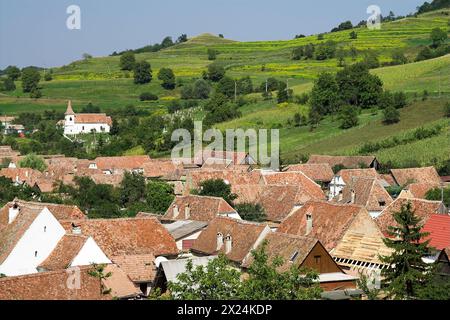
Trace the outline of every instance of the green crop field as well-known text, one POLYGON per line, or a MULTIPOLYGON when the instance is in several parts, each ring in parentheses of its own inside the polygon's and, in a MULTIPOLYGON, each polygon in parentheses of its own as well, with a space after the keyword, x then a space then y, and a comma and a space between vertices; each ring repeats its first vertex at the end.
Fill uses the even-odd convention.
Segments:
MULTIPOLYGON (((437 27, 448 30, 450 8, 382 24, 380 31, 361 28, 354 29, 358 35, 357 39, 349 39, 350 30, 326 34, 321 42, 315 35, 293 40, 240 42, 205 34, 193 38, 184 43, 156 52, 136 54, 136 60, 147 60, 152 65, 153 81, 146 85, 134 85, 131 72, 119 70, 119 56, 101 57, 76 61, 65 66, 52 68, 53 81, 41 81, 43 97, 39 99, 32 99, 22 92, 20 81, 16 82, 17 90, 0 95, 0 113, 13 115, 24 111, 65 110, 67 100, 71 100, 76 112, 90 101, 105 111, 130 105, 151 110, 164 110, 168 102, 180 98, 180 87, 173 90, 163 90, 157 77, 158 70, 163 67, 171 67, 178 79, 185 83, 200 77, 210 63, 207 56, 207 47, 219 51, 216 62, 224 66, 228 75, 235 78, 250 76, 255 87, 271 76, 286 81, 296 94, 310 91, 314 81, 321 71, 337 72, 340 68, 336 59, 295 61, 290 59, 292 49, 310 43, 316 44, 329 40, 337 41, 339 47, 344 49, 355 48, 359 52, 356 60, 360 60, 365 51, 370 49, 378 54, 381 63, 390 61, 393 51, 401 48, 412 62, 422 46, 431 44, 429 36, 432 29, 437 27), (153 102, 141 102, 138 97, 143 91, 157 94, 160 100, 153 102)), ((311 131, 308 126, 294 127, 287 124, 295 113, 307 114, 309 107, 291 103, 285 106, 278 106, 274 100, 263 101, 260 94, 254 93, 246 97, 253 102, 241 107, 242 117, 216 125, 218 129, 237 128, 279 128, 281 136, 281 150, 284 158, 294 161, 300 155, 315 153, 351 153, 365 141, 374 141, 410 130, 419 126, 434 123, 443 117, 443 106, 450 96, 450 54, 439 58, 403 65, 378 68, 371 71, 382 79, 385 89, 406 92, 411 100, 418 95, 418 100, 402 110, 400 123, 389 126, 381 124, 381 111, 364 110, 359 116, 359 126, 348 130, 339 129, 339 120, 326 117, 315 130, 311 131), (424 102, 420 101, 420 96, 425 89, 432 97, 424 102)), ((448 135, 443 134, 425 141, 381 151, 379 156, 385 159, 395 158, 399 152, 408 152, 411 157, 417 153, 410 150, 429 150, 417 158, 424 163, 430 163, 433 154, 445 155, 439 148, 448 141, 448 135)), ((144 151, 140 147, 130 150, 128 154, 140 154, 144 151)), ((346 57, 346 63, 353 63, 353 59, 346 57)))

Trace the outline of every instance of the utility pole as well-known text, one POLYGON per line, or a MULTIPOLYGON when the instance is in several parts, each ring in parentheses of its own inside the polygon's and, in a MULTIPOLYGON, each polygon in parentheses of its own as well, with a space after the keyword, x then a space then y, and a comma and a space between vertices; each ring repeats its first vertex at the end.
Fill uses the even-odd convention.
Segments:
POLYGON ((235 79, 234 83, 235 85, 234 96, 234 100, 236 103, 237 99, 237 82, 235 79))
POLYGON ((441 69, 439 69, 439 99, 441 96, 441 69))
POLYGON ((268 81, 266 78, 265 91, 267 95, 268 89, 268 81))

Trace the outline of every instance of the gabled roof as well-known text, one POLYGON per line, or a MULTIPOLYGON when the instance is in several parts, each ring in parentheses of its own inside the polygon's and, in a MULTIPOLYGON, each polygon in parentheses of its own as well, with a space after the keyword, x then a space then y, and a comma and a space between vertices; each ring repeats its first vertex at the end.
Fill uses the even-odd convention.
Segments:
POLYGON ((362 177, 355 177, 346 185, 342 191, 342 198, 341 203, 352 203, 352 192, 354 192, 355 199, 353 203, 355 204, 364 206, 368 211, 380 211, 382 210, 393 201, 392 197, 390 195, 384 188, 381 183, 378 179, 362 177))
POLYGON ((91 236, 107 256, 110 257, 119 255, 140 254, 152 253, 156 256, 163 255, 176 255, 178 252, 174 238, 169 233, 156 218, 121 218, 117 219, 94 219, 73 221, 69 220, 62 223, 64 227, 68 232, 72 232, 72 223, 80 227, 82 235, 91 236))
POLYGON ((124 176, 124 174, 120 173, 108 174, 101 173, 97 174, 87 175, 97 184, 103 184, 115 186, 119 186, 123 180, 124 176))
POLYGON ((447 215, 447 211, 444 204, 439 201, 432 201, 421 199, 416 199, 400 198, 400 197, 395 200, 387 207, 383 210, 379 216, 375 220, 381 231, 384 233, 386 232, 388 227, 396 224, 396 223, 393 217, 393 214, 400 211, 402 206, 407 204, 410 201, 412 205, 412 208, 417 216, 421 219, 424 224, 432 214, 443 214, 447 215))
POLYGON ((431 214, 429 217, 422 230, 422 232, 427 232, 431 234, 426 238, 430 240, 430 246, 434 247, 440 250, 450 248, 450 215, 431 214))
POLYGON ((66 285, 72 276, 73 278, 73 273, 69 273, 65 270, 52 271, 20 276, 0 278, 0 300, 97 300, 112 299, 112 296, 108 294, 100 294, 101 290, 100 281, 96 278, 88 274, 91 269, 90 265, 85 267, 80 267, 80 288, 70 288, 66 285))
MULTIPOLYGON (((318 239, 312 237, 300 236, 277 232, 271 232, 265 237, 264 241, 267 241, 266 252, 270 262, 277 257, 283 258, 283 265, 278 268, 278 271, 283 272, 288 270, 292 266, 301 266, 305 259, 315 246, 319 243, 318 239)), ((248 268, 254 260, 253 256, 250 255, 244 262, 242 266, 248 268)))
POLYGON ((187 236, 202 230, 204 228, 209 224, 206 222, 201 221, 185 220, 179 220, 168 224, 164 224, 164 226, 174 238, 177 241, 187 236))
POLYGON ((412 168, 402 169, 391 169, 391 172, 394 178, 398 185, 406 185, 412 183, 421 183, 436 184, 438 185, 442 182, 435 168, 431 166, 431 167, 412 168))
POLYGON ((99 157, 91 162, 96 163, 98 169, 104 170, 115 169, 129 170, 138 169, 142 169, 144 164, 150 160, 150 156, 144 155, 146 156, 128 156, 106 157, 99 157))
POLYGON ((266 225, 257 223, 250 222, 224 217, 217 217, 209 223, 208 227, 204 230, 195 241, 191 250, 197 252, 207 255, 214 255, 220 252, 225 252, 225 237, 229 235, 232 237, 232 249, 226 256, 232 261, 239 263, 241 263, 254 247, 264 231, 270 232, 266 225), (219 250, 217 250, 217 237, 219 233, 223 235, 223 244, 219 250))
POLYGON ((174 162, 170 159, 150 159, 144 163, 142 167, 144 171, 143 175, 148 178, 162 178, 168 180, 178 180, 185 174, 183 166, 181 162, 174 162))
POLYGON ((4 168, 0 170, 0 176, 3 176, 9 178, 14 182, 26 183, 30 186, 33 186, 36 182, 39 179, 43 178, 43 174, 39 171, 34 169, 28 168, 4 168))
POLYGON ((56 219, 60 221, 65 220, 74 220, 87 219, 87 217, 77 206, 71 205, 54 204, 50 203, 33 202, 15 199, 15 200, 6 204, 0 211, 0 229, 8 224, 8 216, 9 208, 11 208, 15 205, 19 206, 20 210, 24 209, 28 209, 35 210, 39 212, 46 208, 54 215, 56 219))
POLYGON ((178 281, 177 276, 181 273, 186 273, 186 267, 188 262, 191 261, 195 269, 198 266, 206 267, 212 260, 217 258, 217 256, 205 256, 203 257, 193 257, 188 259, 170 260, 161 262, 161 267, 163 271, 167 281, 176 282, 178 281))
POLYGON ((47 258, 38 266, 48 271, 58 270, 65 269, 69 267, 84 245, 88 239, 88 237, 79 235, 66 234, 60 240, 55 248, 47 258))
POLYGON ((232 164, 236 165, 249 164, 256 164, 253 158, 251 158, 247 152, 228 151, 214 150, 203 150, 197 153, 194 157, 194 163, 198 165, 202 165, 208 158, 218 158, 231 160, 232 164))
POLYGON ((309 201, 302 207, 293 211, 280 225, 277 231, 282 233, 286 233, 296 235, 305 236, 305 235, 319 239, 327 250, 333 249, 342 238, 344 234, 357 215, 363 210, 367 212, 363 207, 357 205, 345 204, 339 204, 322 201, 309 201), (307 235, 307 215, 312 215, 312 228, 307 235))
POLYGON ((377 158, 374 156, 340 156, 318 155, 311 155, 307 163, 311 164, 314 163, 328 163, 332 167, 339 165, 343 165, 347 168, 360 168, 361 164, 363 164, 367 167, 370 167, 377 158))
POLYGON ((374 168, 365 168, 363 169, 344 169, 340 170, 337 174, 337 176, 340 176, 346 184, 351 183, 352 178, 355 177, 377 178, 378 178, 378 174, 374 168))
POLYGON ((19 153, 21 152, 15 151, 10 147, 12 146, 0 146, 0 158, 9 158, 7 157, 13 158, 17 157, 21 154, 19 153))
POLYGON ((330 182, 334 175, 333 171, 331 167, 328 163, 307 163, 303 164, 296 164, 288 166, 287 171, 300 171, 302 172, 311 179, 315 181, 326 182, 330 182))
POLYGON ((26 207, 22 208, 12 223, 8 224, 8 205, 5 205, 0 212, 2 220, 5 220, 6 215, 6 223, 3 222, 0 231, 0 264, 2 264, 9 255, 23 235, 28 229, 43 209, 38 208, 34 208, 26 207))
POLYGON ((288 216, 290 212, 294 209, 294 207, 302 205, 308 201, 313 199, 316 200, 321 200, 325 198, 324 196, 319 198, 317 197, 311 197, 301 186, 289 185, 266 185, 261 187, 261 191, 259 194, 258 198, 255 202, 260 204, 264 208, 267 218, 267 220, 277 222, 281 221, 288 216))
POLYGON ((151 254, 124 255, 113 256, 111 260, 121 268, 133 282, 138 283, 149 282, 153 282, 155 278, 156 274, 156 267, 154 263, 155 259, 155 255, 151 254))
POLYGON ((176 196, 163 217, 166 220, 187 220, 208 221, 212 220, 219 215, 235 214, 237 213, 223 198, 206 196, 190 195, 186 196, 176 196), (179 214, 176 218, 173 211, 178 209, 179 214), (186 217, 186 208, 189 208, 190 215, 186 217))
POLYGON ((425 199, 426 193, 430 190, 439 187, 439 184, 419 183, 412 183, 406 187, 401 193, 398 197, 409 198, 414 198, 425 199))
POLYGON ((273 172, 265 173, 262 175, 264 183, 268 185, 292 185, 300 187, 302 195, 303 202, 306 202, 308 200, 318 200, 326 198, 324 193, 320 186, 308 177, 301 171, 292 171, 288 172, 273 172))
POLYGON ((93 113, 89 113, 83 114, 79 113, 74 115, 74 121, 75 123, 86 124, 107 124, 111 126, 112 124, 112 118, 104 113, 95 114, 93 113))
POLYGON ((249 185, 255 185, 260 183, 261 179, 261 171, 255 170, 249 172, 237 169, 237 170, 200 170, 192 170, 187 173, 186 179, 186 183, 188 187, 193 189, 198 188, 203 181, 208 180, 215 179, 219 179, 223 180, 231 185, 232 189, 232 192, 236 192, 233 190, 236 186, 249 185))

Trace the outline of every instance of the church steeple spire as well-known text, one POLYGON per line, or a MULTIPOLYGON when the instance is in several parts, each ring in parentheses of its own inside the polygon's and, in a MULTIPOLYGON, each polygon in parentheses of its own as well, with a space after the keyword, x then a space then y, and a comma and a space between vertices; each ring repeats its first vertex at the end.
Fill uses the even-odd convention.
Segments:
POLYGON ((73 110, 71 105, 71 101, 69 99, 67 109, 65 113, 65 115, 75 115, 74 111, 73 110))

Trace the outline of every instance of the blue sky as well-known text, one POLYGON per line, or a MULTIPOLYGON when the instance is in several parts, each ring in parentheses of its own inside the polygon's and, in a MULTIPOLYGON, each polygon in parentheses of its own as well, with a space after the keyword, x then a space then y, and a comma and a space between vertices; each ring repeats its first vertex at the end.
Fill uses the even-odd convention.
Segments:
POLYGON ((104 56, 116 51, 141 47, 150 43, 160 42, 167 34, 175 39, 182 33, 192 36, 205 32, 222 33, 228 38, 240 41, 290 39, 296 34, 310 34, 328 31, 342 21, 349 20, 355 23, 367 18, 366 9, 370 4, 377 4, 381 9, 383 14, 388 14, 390 10, 402 15, 412 12, 425 0, 258 0, 167 0, 161 1, 148 0, 0 0, 0 69, 10 65, 26 66, 33 65, 46 67, 59 66, 81 58, 84 52, 97 56, 104 56), (81 9, 81 30, 67 30, 66 23, 68 16, 66 10, 69 5, 78 5, 81 9))

